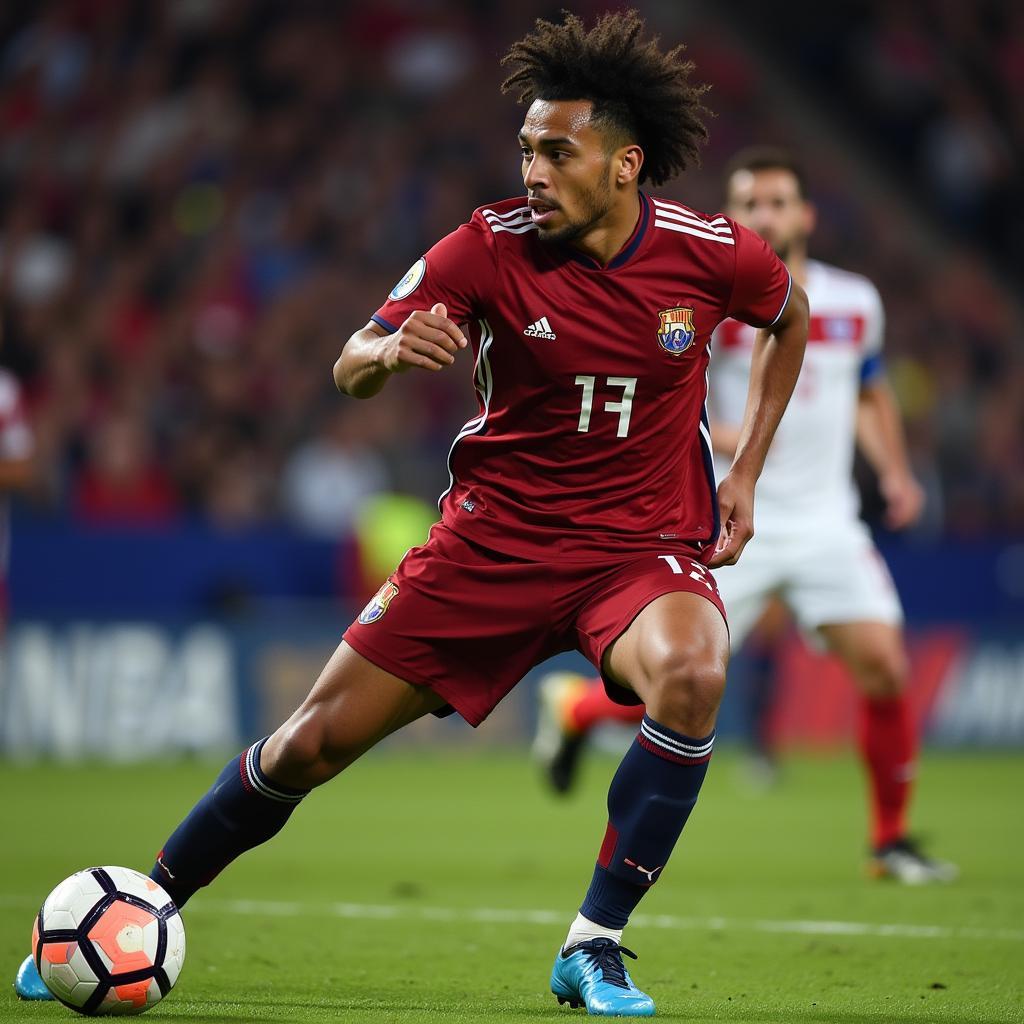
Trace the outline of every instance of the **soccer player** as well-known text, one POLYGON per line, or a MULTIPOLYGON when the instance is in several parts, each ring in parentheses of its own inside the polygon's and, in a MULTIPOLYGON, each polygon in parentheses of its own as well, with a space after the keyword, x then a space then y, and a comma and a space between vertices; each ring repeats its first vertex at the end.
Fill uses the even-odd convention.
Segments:
POLYGON ((388 734, 424 715, 453 709, 477 726, 528 670, 555 652, 577 648, 590 658, 618 699, 646 704, 641 731, 610 785, 608 826, 581 909, 555 958, 550 987, 559 999, 600 1015, 649 1016, 655 1007, 623 967, 621 935, 631 912, 662 872, 697 798, 711 756, 729 646, 723 610, 710 568, 736 561, 751 533, 754 484, 798 374, 808 326, 806 296, 767 244, 725 216, 707 216, 640 190, 646 179, 658 185, 690 164, 703 137, 701 93, 679 48, 664 53, 634 12, 604 16, 589 30, 572 14, 559 24, 542 21, 504 57, 511 73, 504 85, 529 105, 519 135, 525 196, 488 205, 419 258, 368 322, 348 339, 333 371, 341 391, 369 399, 401 371, 454 372, 471 351, 479 412, 460 431, 450 453, 451 480, 427 543, 411 550, 354 622, 302 705, 278 730, 234 758, 165 844, 151 873, 180 906, 240 854, 275 835, 311 788, 327 782, 388 734), (732 469, 715 492, 705 404, 709 335, 728 316, 758 327, 750 400, 732 469))
MULTIPOLYGON (((883 311, 878 292, 867 279, 808 258, 808 244, 816 214, 807 197, 804 171, 790 154, 773 148, 742 152, 732 161, 726 176, 727 212, 767 240, 807 292, 812 307, 808 347, 797 386, 770 450, 758 490, 757 537, 739 564, 722 572, 719 579, 734 648, 743 643, 774 596, 782 598, 803 630, 841 658, 860 694, 858 742, 869 780, 871 828, 869 873, 913 884, 950 880, 956 873, 954 866, 927 858, 906 832, 916 743, 904 690, 907 672, 900 602, 886 567, 859 517, 851 473, 856 440, 877 473, 889 527, 900 530, 917 520, 924 499, 909 467, 898 410, 885 379, 882 357, 883 311)), ((568 790, 587 732, 600 722, 628 717, 630 710, 610 707, 601 687, 561 673, 542 680, 542 729, 538 733, 537 751, 556 790, 568 790)), ((714 332, 710 396, 713 440, 720 472, 726 471, 741 435, 747 386, 755 353, 754 331, 732 319, 714 332)))

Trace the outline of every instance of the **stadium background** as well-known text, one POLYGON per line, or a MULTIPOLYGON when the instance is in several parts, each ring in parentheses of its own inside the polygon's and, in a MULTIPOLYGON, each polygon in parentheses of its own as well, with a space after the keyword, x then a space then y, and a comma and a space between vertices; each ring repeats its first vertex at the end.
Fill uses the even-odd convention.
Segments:
MULTIPOLYGON (((340 348, 422 250, 482 202, 519 193, 516 105, 498 95, 497 56, 540 15, 557 16, 559 4, 378 0, 368 3, 215 0, 7 2, 0 6, 0 358, 22 381, 39 448, 32 487, 13 499, 10 604, 0 702, 0 1021, 64 1017, 61 1007, 19 1006, 5 982, 26 952, 30 917, 55 881, 90 863, 150 864, 157 844, 208 784, 226 754, 285 715, 446 484, 445 454, 468 409, 468 364, 436 377, 409 373, 367 404, 337 396, 329 372, 340 348)), ((805 158, 822 219, 813 254, 873 278, 886 301, 888 361, 929 505, 922 525, 905 537, 879 536, 907 605, 914 665, 913 694, 929 736, 913 822, 964 875, 943 891, 873 886, 860 877, 865 819, 859 768, 848 748, 849 694, 833 670, 793 643, 785 655, 777 729, 793 747, 827 746, 831 756, 793 752, 777 789, 752 792, 725 742, 667 876, 631 923, 628 942, 643 956, 634 973, 669 1019, 854 1024, 1022 1021, 1024 685, 1024 195, 1024 7, 1007 2, 751 2, 638 3, 666 39, 687 41, 716 113, 703 166, 665 192, 695 207, 717 210, 723 161, 748 142, 789 143, 805 158)), ((432 720, 313 795, 279 838, 243 860, 188 906, 189 952, 182 983, 153 1019, 388 1022, 552 1020, 546 976, 604 827, 604 797, 615 756, 587 761, 576 800, 552 799, 526 762, 534 680, 528 680, 480 731, 432 720)), ((861 470, 868 518, 879 517, 870 477, 861 470)), ((735 681, 721 723, 736 736, 735 681)))
MULTIPOLYGON (((447 483, 446 449, 471 408, 468 363, 436 377, 409 373, 367 404, 338 396, 329 372, 346 336, 365 321, 412 260, 480 203, 521 191, 514 134, 522 112, 498 91, 502 47, 558 5, 470 3, 73 2, 6 4, 0 18, 0 359, 21 378, 39 449, 34 485, 14 503, 10 576, 11 619, 0 699, 0 748, 11 754, 118 755, 227 746, 269 727, 300 697, 342 628, 423 526, 428 506, 447 483)), ((879 536, 909 610, 917 706, 935 742, 1016 745, 1024 741, 1024 339, 1021 151, 1024 146, 1024 15, 1014 3, 783 4, 642 4, 665 38, 686 40, 715 112, 703 167, 663 191, 701 209, 719 209, 721 165, 738 147, 758 141, 791 145, 804 157, 821 219, 813 254, 869 276, 881 288, 888 316, 888 363, 929 505, 920 527, 901 537, 879 536)), ((845 739, 849 697, 835 674, 794 643, 788 652, 777 728, 793 742, 831 743, 845 739)), ((522 739, 533 715, 527 685, 475 742, 522 739)), ((468 729, 430 724, 449 743, 474 741, 468 729)), ((877 519, 878 502, 864 471, 865 513, 877 519)))

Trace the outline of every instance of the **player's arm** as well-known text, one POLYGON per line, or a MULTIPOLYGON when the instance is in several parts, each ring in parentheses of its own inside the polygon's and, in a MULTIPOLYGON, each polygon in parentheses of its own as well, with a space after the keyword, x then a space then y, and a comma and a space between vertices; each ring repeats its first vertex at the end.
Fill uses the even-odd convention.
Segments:
POLYGON ((348 339, 333 371, 335 383, 340 391, 357 398, 368 398, 378 393, 392 374, 404 372, 415 367, 437 372, 452 364, 459 349, 467 347, 467 339, 457 324, 447 318, 447 309, 442 303, 435 303, 429 312, 420 310, 413 311, 395 332, 391 333, 376 321, 371 321, 348 339))
POLYGON ((709 563, 711 568, 736 562, 748 540, 753 536, 754 488, 763 468, 768 449, 793 391, 801 368, 807 337, 809 309, 807 297, 802 288, 794 282, 784 310, 772 327, 758 332, 753 349, 750 379, 744 416, 739 431, 733 465, 718 490, 721 531, 716 551, 709 563))
POLYGON ((856 424, 856 434, 859 447, 878 477, 879 489, 886 503, 885 522, 892 529, 903 529, 913 524, 920 516, 924 503, 924 492, 914 477, 909 461, 900 414, 892 391, 884 375, 877 375, 862 385, 859 395, 856 424))

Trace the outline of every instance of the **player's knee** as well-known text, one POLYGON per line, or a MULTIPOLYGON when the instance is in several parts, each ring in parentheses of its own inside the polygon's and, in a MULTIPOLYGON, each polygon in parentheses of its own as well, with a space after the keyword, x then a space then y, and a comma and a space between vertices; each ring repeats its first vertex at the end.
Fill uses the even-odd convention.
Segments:
POLYGON ((683 649, 665 653, 652 668, 650 683, 650 694, 647 701, 648 713, 660 724, 688 735, 705 735, 713 726, 725 687, 725 664, 708 652, 683 649))
POLYGON ((901 647, 880 646, 863 650, 859 659, 858 674, 864 691, 871 697, 896 697, 904 691, 909 671, 907 656, 901 647))
POLYGON ((332 738, 321 716, 313 709, 303 709, 277 730, 268 745, 272 754, 272 762, 264 766, 271 778, 283 783, 306 789, 310 789, 322 784, 335 776, 354 759, 353 752, 344 744, 332 738))

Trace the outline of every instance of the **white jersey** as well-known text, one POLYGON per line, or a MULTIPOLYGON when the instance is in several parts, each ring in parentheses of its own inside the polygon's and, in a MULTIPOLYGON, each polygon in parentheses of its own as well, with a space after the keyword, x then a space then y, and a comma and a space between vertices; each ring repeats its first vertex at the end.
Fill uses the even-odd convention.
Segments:
MULTIPOLYGON (((829 522, 857 517, 858 501, 852 478, 858 394, 862 384, 880 374, 884 316, 878 290, 865 278, 816 261, 808 261, 806 287, 811 312, 807 348, 799 379, 769 451, 756 491, 755 530, 772 534, 801 533, 829 522)), ((708 403, 712 422, 740 425, 745 407, 755 329, 731 320, 721 324, 713 334, 708 403)), ((715 456, 719 479, 729 469, 729 460, 715 456)))

